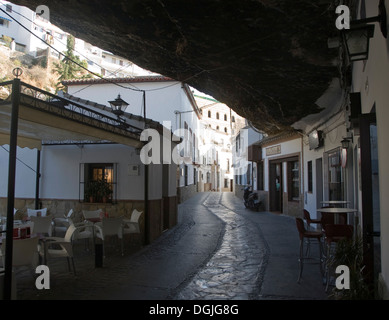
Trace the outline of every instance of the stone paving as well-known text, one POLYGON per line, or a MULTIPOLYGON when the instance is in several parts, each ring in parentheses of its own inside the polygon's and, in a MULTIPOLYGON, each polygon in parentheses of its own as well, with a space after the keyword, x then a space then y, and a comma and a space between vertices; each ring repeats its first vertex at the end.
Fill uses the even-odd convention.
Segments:
MULTIPOLYGON (((164 233, 150 245, 140 248, 133 239, 127 239, 124 257, 113 247, 107 252, 103 268, 95 268, 93 252, 85 251, 84 243, 78 243, 75 248, 76 276, 68 272, 66 260, 49 262, 51 277, 51 290, 37 290, 31 272, 21 270, 16 273, 18 289, 18 299, 27 300, 206 300, 266 300, 327 299, 319 274, 317 266, 305 266, 302 282, 297 285, 298 265, 298 236, 293 218, 264 212, 254 212, 244 208, 242 201, 231 193, 222 193, 209 192, 196 195, 179 206, 178 225, 164 233)), ((315 254, 314 247, 311 253, 315 254)))
POLYGON ((180 292, 175 298, 187 300, 217 300, 221 299, 226 300, 234 299, 245 300, 250 300, 258 298, 260 285, 259 281, 259 277, 265 261, 266 249, 260 240, 254 226, 245 219, 223 206, 221 202, 222 194, 218 193, 212 193, 203 204, 206 208, 225 222, 225 231, 219 248, 208 262, 180 292))

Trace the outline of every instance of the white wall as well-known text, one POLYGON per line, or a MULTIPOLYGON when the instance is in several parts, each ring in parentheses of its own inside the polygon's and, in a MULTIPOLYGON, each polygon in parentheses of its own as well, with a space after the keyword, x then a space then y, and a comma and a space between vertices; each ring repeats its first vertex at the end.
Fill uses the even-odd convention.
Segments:
MULTIPOLYGON (((345 114, 342 112, 335 116, 326 123, 325 126, 318 127, 317 130, 320 130, 324 132, 324 144, 321 148, 309 150, 308 137, 304 136, 303 141, 304 177, 304 208, 310 212, 312 218, 317 218, 317 208, 316 169, 316 160, 322 158, 323 160, 323 175, 325 169, 323 155, 324 153, 340 147, 342 139, 347 136, 346 128, 344 125, 345 114), (308 161, 312 161, 312 193, 308 193, 308 161)), ((350 148, 350 152, 352 152, 352 148, 350 148)), ((351 167, 354 164, 350 163, 351 167)))
MULTIPOLYGON (((179 128, 184 128, 184 122, 187 122, 193 133, 198 137, 198 119, 195 112, 185 112, 193 110, 189 100, 182 88, 181 82, 173 81, 165 82, 145 82, 120 84, 131 89, 125 89, 112 84, 81 85, 69 86, 68 93, 84 99, 91 100, 109 107, 108 101, 115 99, 119 93, 124 101, 130 104, 127 108, 127 112, 143 116, 143 96, 142 92, 132 90, 146 90, 146 117, 163 124, 168 125, 163 122, 170 122, 170 129, 174 132, 179 128), (174 112, 179 110, 179 114, 174 112)), ((193 184, 194 180, 193 175, 193 164, 188 164, 188 184, 193 184)), ((180 176, 180 186, 184 186, 184 176, 180 176)), ((175 177, 174 181, 178 180, 175 177)))
MULTIPOLYGON (((382 277, 386 284, 387 290, 389 287, 389 210, 389 199, 388 195, 389 185, 389 150, 388 146, 389 128, 388 124, 389 116, 389 75, 389 64, 388 60, 389 44, 389 40, 383 37, 378 25, 376 24, 374 36, 370 41, 369 56, 364 69, 363 62, 354 63, 353 70, 353 91, 361 93, 362 113, 369 113, 374 104, 376 108, 378 143, 379 171, 380 204, 381 242, 381 259, 382 277)), ((378 15, 378 0, 366 1, 366 17, 372 17, 378 15)), ((389 2, 385 1, 386 8, 389 9, 389 2)))
MULTIPOLYGON (((119 84, 125 88, 109 83, 106 84, 82 85, 69 86, 68 93, 84 99, 93 101, 105 105, 109 107, 109 101, 114 100, 120 94, 122 99, 129 104, 126 111, 133 114, 143 116, 143 93, 138 90, 146 90, 146 117, 162 123, 164 121, 171 121, 174 131, 176 128, 176 116, 173 111, 177 110, 184 111, 181 96, 181 82, 151 82, 119 84)), ((187 110, 190 110, 188 106, 187 110)))
MULTIPOLYGON (((140 159, 133 148, 121 145, 107 145, 62 146, 45 146, 42 150, 42 155, 41 164, 44 169, 41 180, 41 198, 70 199, 79 199, 79 177, 80 163, 117 163, 117 200, 144 200, 144 166, 141 164, 140 159), (136 176, 128 174, 128 165, 140 165, 140 174, 136 176)), ((160 199, 162 196, 161 184, 162 186, 162 171, 160 166, 150 165, 149 174, 149 200, 160 199)))
MULTIPOLYGON (((17 151, 16 171, 15 188, 15 198, 28 198, 32 199, 35 198, 35 192, 36 188, 35 185, 36 177, 37 155, 37 150, 33 150, 26 148, 19 148, 18 146, 17 151)), ((0 146, 0 197, 7 197, 8 193, 8 181, 9 145, 0 146)))
MULTIPOLYGON (((32 50, 30 41, 31 35, 28 31, 21 27, 14 21, 10 21, 7 28, 0 25, 0 34, 3 34, 15 39, 16 42, 20 44, 26 45, 26 53, 28 53, 32 50)), ((25 26, 29 30, 33 31, 31 20, 33 21, 35 16, 35 12, 25 7, 19 6, 9 2, 5 1, 1 1, 0 4, 2 9, 5 10, 7 7, 3 4, 10 4, 12 7, 12 12, 9 12, 10 15, 25 26), (22 17, 25 16, 26 18, 22 17)), ((7 18, 10 17, 2 13, 1 15, 7 18)))

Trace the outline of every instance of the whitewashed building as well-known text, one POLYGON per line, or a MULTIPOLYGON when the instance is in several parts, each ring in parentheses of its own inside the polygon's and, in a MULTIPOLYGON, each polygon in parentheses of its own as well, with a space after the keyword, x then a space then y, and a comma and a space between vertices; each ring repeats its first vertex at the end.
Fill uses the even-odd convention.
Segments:
POLYGON ((120 94, 121 98, 128 103, 127 112, 139 116, 143 116, 146 111, 146 117, 158 122, 162 124, 178 136, 182 137, 183 143, 180 148, 180 155, 186 157, 186 161, 178 165, 176 178, 177 182, 179 202, 183 201, 192 195, 197 191, 198 173, 197 164, 199 161, 199 145, 197 133, 199 129, 199 122, 201 114, 189 86, 183 83, 164 76, 141 76, 132 78, 96 79, 65 81, 64 83, 68 89, 68 93, 83 99, 92 99, 98 103, 107 105, 109 101, 114 99, 120 94))
MULTIPOLYGON (((63 54, 67 49, 67 39, 69 34, 51 23, 47 15, 38 15, 33 11, 25 7, 13 4, 11 2, 0 0, 0 6, 8 15, 0 11, 0 35, 5 35, 14 40, 10 46, 14 50, 28 54, 36 58, 45 57, 56 59, 63 59, 63 54)), ((155 75, 156 73, 141 68, 130 61, 105 50, 92 45, 76 37, 75 42, 74 54, 82 60, 86 60, 88 70, 104 77, 127 77, 143 75, 155 75)))
POLYGON ((200 163, 201 176, 199 178, 199 191, 234 191, 234 171, 232 159, 232 148, 233 146, 232 137, 237 130, 245 125, 245 120, 234 111, 226 105, 210 97, 204 95, 194 94, 197 104, 201 110, 202 116, 201 122, 200 147, 200 153, 202 156, 200 163))

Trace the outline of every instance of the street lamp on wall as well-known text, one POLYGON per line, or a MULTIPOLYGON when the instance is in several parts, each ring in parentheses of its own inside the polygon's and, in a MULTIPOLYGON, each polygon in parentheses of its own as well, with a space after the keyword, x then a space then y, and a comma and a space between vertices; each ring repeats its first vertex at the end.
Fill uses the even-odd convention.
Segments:
POLYGON ((343 149, 347 150, 350 146, 350 140, 352 140, 352 138, 343 138, 342 142, 341 140, 342 149, 343 149))
POLYGON ((112 109, 112 113, 113 113, 118 116, 120 116, 124 114, 124 110, 126 109, 129 104, 122 99, 121 98, 119 93, 118 96, 115 100, 111 101, 109 101, 110 104, 112 109))
POLYGON ((378 16, 373 17, 354 21, 351 21, 350 25, 350 29, 343 29, 342 35, 350 61, 368 60, 369 50, 369 40, 374 36, 374 32, 375 26, 372 24, 367 24, 373 22, 378 22, 380 26, 380 29, 384 37, 387 38, 387 20, 385 2, 384 0, 380 0, 379 7, 379 12, 378 16))

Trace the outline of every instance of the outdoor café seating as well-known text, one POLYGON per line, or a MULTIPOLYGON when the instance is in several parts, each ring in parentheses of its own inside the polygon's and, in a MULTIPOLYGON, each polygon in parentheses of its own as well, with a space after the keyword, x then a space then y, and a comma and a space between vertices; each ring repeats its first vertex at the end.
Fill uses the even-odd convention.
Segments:
POLYGON ((57 237, 47 237, 41 241, 41 245, 39 247, 39 253, 45 264, 47 264, 47 261, 51 259, 62 258, 66 258, 68 263, 69 272, 71 272, 70 260, 72 265, 74 275, 76 275, 76 271, 74 262, 73 251, 73 245, 72 241, 74 232, 78 229, 75 225, 71 224, 67 230, 65 235, 63 238, 57 237))
POLYGON ((60 234, 65 234, 70 224, 70 220, 74 212, 73 209, 70 209, 66 215, 64 213, 63 217, 59 217, 53 218, 53 230, 55 235, 60 234))
POLYGON ((96 223, 94 224, 95 228, 95 236, 103 241, 103 254, 105 257, 106 249, 106 245, 107 237, 114 236, 118 237, 117 238, 121 243, 121 254, 123 255, 124 254, 123 243, 123 217, 117 217, 113 218, 107 217, 103 217, 101 222, 100 223, 96 223))
POLYGON ((346 239, 351 240, 353 237, 353 226, 346 224, 326 224, 324 231, 324 236, 326 247, 326 251, 325 258, 326 262, 325 264, 326 286, 326 291, 327 293, 330 281, 330 277, 332 272, 331 264, 332 258, 336 249, 336 246, 339 241, 346 239))
POLYGON ((47 215, 47 208, 37 209, 33 209, 27 208, 27 213, 28 217, 37 216, 41 216, 43 217, 47 215))
POLYGON ((320 272, 322 275, 324 274, 322 265, 323 261, 323 249, 322 245, 323 231, 317 231, 307 230, 305 226, 302 218, 296 218, 296 225, 299 235, 300 240, 299 253, 299 273, 297 282, 300 283, 303 271, 304 263, 309 261, 314 263, 318 263, 320 268, 320 272), (312 258, 304 254, 304 244, 305 240, 310 240, 313 239, 317 241, 319 248, 319 256, 316 258, 312 258))
POLYGON ((45 235, 52 236, 53 226, 52 216, 32 216, 31 215, 30 220, 32 223, 32 229, 31 233, 40 234, 45 235))

